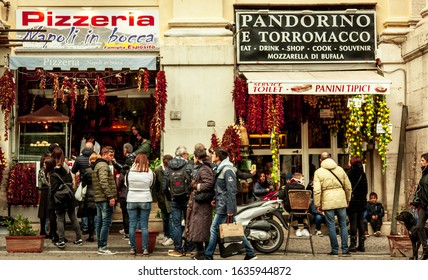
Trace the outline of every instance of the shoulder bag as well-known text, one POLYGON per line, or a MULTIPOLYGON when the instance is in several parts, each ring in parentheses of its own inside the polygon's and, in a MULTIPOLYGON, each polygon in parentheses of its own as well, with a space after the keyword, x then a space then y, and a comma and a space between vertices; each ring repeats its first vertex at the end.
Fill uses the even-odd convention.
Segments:
POLYGON ((86 193, 87 188, 82 186, 82 182, 80 182, 78 188, 77 188, 75 193, 74 195, 77 201, 79 201, 79 202, 84 200, 86 193))

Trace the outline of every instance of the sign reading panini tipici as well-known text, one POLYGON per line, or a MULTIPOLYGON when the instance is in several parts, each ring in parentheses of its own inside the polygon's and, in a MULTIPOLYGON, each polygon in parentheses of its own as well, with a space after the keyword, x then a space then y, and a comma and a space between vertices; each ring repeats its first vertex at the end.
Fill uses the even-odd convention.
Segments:
POLYGON ((74 8, 68 9, 61 9, 36 10, 30 9, 18 9, 16 13, 16 24, 18 29, 31 29, 36 31, 18 33, 16 38, 27 40, 50 40, 50 42, 23 42, 23 48, 52 49, 71 49, 137 51, 159 51, 159 11, 156 9, 107 9, 101 8, 93 9, 78 9, 74 8), (46 33, 41 31, 46 29, 46 33))
POLYGON ((260 10, 258 11, 240 11, 236 13, 237 51, 237 57, 238 63, 312 63, 316 62, 335 63, 349 62, 354 63, 373 63, 375 59, 376 38, 375 25, 375 11, 360 10, 334 11, 276 11, 260 10))

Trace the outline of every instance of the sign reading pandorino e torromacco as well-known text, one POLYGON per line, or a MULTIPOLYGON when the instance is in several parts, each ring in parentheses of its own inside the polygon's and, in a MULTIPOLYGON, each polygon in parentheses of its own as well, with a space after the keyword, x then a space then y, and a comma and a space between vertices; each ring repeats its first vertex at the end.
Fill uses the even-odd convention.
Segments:
POLYGON ((344 11, 273 11, 265 10, 236 12, 237 56, 238 63, 341 63, 345 62, 358 63, 371 63, 375 61, 376 34, 375 29, 375 11, 353 9, 344 11))

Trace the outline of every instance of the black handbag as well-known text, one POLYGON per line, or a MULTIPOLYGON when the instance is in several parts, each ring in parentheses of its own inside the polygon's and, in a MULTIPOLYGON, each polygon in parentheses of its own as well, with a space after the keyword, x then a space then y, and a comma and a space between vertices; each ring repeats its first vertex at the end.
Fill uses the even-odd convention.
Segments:
POLYGON ((203 191, 196 192, 194 196, 195 201, 199 203, 210 202, 214 199, 215 193, 215 192, 212 188, 211 190, 203 191))

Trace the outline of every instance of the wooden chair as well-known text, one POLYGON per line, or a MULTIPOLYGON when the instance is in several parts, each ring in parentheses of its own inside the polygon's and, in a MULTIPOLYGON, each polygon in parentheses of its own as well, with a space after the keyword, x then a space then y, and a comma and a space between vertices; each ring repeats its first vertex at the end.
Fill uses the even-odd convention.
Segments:
MULTIPOLYGON (((310 214, 309 212, 310 208, 311 196, 312 192, 309 190, 289 190, 288 193, 289 201, 291 210, 290 215, 290 221, 293 221, 293 216, 303 216, 307 218, 309 229, 310 227, 310 214)), ((284 254, 288 254, 288 247, 290 239, 291 223, 288 230, 288 231, 286 244, 284 254)), ((314 255, 315 255, 312 238, 312 234, 309 232, 309 237, 312 253, 314 255)), ((297 237, 300 238, 305 238, 303 237, 297 237)))

